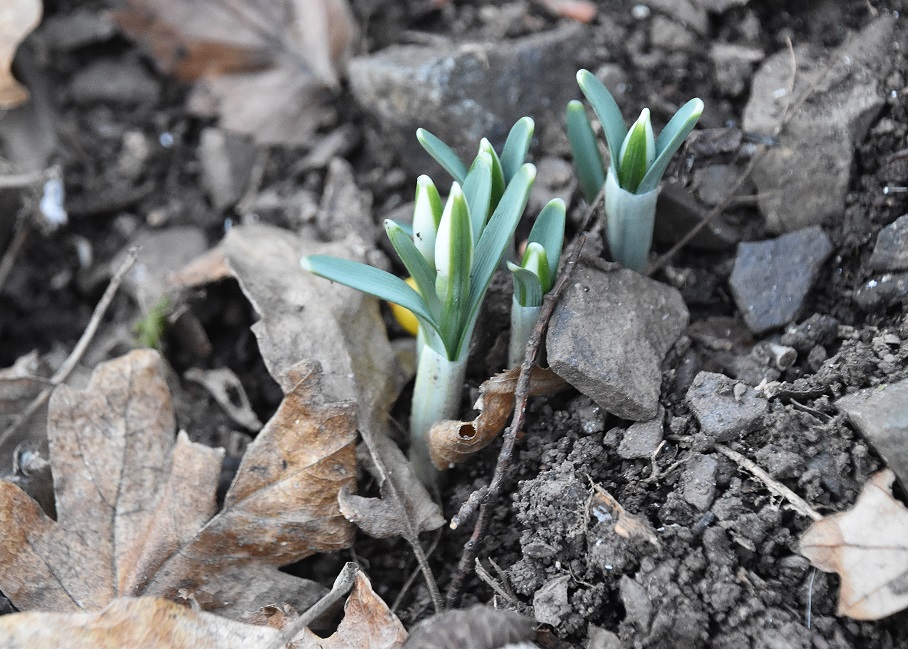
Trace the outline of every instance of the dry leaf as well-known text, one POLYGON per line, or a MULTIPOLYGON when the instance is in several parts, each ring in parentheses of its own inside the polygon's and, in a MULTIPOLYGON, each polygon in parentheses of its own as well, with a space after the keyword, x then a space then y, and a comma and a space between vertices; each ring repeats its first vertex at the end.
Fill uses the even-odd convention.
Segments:
POLYGON ((532 642, 535 638, 536 621, 515 612, 497 609, 485 605, 477 604, 468 609, 442 612, 424 620, 414 627, 405 647, 409 649, 495 649, 506 646, 525 646, 510 643, 532 642))
POLYGON ((594 508, 600 508, 601 514, 615 519, 614 531, 624 539, 638 539, 649 543, 658 549, 662 548, 658 538, 647 521, 641 517, 628 513, 615 498, 599 485, 594 485, 595 493, 590 504, 594 508))
POLYGON ((133 649, 187 648, 198 649, 261 649, 279 647, 280 634, 275 629, 238 622, 176 604, 165 599, 146 598, 116 598, 104 609, 92 612, 70 613, 28 612, 0 617, 0 632, 4 649, 36 649, 65 647, 69 649, 119 649, 126 647, 133 649))
MULTIPOLYGON (((444 421, 434 424, 429 433, 429 447, 433 463, 438 469, 443 470, 463 461, 488 445, 499 435, 506 425, 514 409, 514 393, 520 373, 520 367, 515 367, 499 374, 484 382, 479 388, 480 396, 473 408, 481 412, 473 422, 457 421, 444 421)), ((534 366, 530 378, 529 396, 541 396, 555 394, 567 387, 567 383, 549 369, 534 366)))
POLYGON ((418 543, 418 534, 436 529, 445 523, 440 507, 434 502, 423 484, 416 476, 411 465, 397 445, 383 433, 365 429, 361 430, 372 459, 372 465, 367 467, 379 483, 381 498, 368 498, 354 495, 343 489, 338 496, 340 509, 346 518, 375 538, 389 538, 393 536, 401 536, 412 543, 418 543))
POLYGON ((323 91, 336 87, 357 30, 347 0, 128 0, 125 9, 114 13, 114 19, 124 32, 147 46, 159 67, 181 80, 198 82, 190 107, 199 110, 204 105, 222 116, 222 127, 252 135, 261 144, 301 144, 306 142, 319 126, 323 91))
POLYGON ((161 360, 155 351, 139 350, 98 367, 84 392, 59 385, 50 401, 48 419, 50 458, 55 482, 57 521, 51 520, 18 487, 0 480, 0 588, 18 608, 67 612, 102 608, 116 597, 143 595, 192 598, 205 609, 219 609, 224 615, 237 615, 278 599, 303 608, 319 597, 323 587, 278 571, 277 567, 316 553, 348 547, 354 532, 336 507, 337 490, 355 485, 355 423, 351 404, 323 402, 316 364, 301 363, 288 371, 290 390, 276 413, 249 447, 219 513, 214 499, 224 451, 190 442, 182 431, 174 440, 175 420, 161 360))
POLYGON ((407 637, 407 633, 400 621, 372 588, 370 582, 362 572, 358 572, 353 589, 345 604, 344 617, 335 633, 327 638, 320 638, 306 628, 296 636, 290 646, 294 649, 391 649, 402 646, 407 637))
POLYGON ((18 414, 23 411, 34 398, 45 389, 52 386, 48 369, 36 352, 36 350, 18 358, 12 366, 0 370, 0 415, 18 414))
POLYGON ((841 578, 838 613, 859 620, 878 620, 908 607, 908 508, 892 497, 893 471, 885 470, 873 475, 860 494, 853 508, 848 511, 832 515, 814 523, 801 537, 800 552, 816 567, 827 572, 837 572, 841 578))
POLYGON ((370 424, 384 421, 404 381, 398 369, 397 358, 389 342, 377 300, 358 291, 333 283, 302 270, 299 263, 300 255, 319 253, 365 262, 366 247, 358 237, 334 243, 319 243, 273 226, 257 225, 231 228, 221 245, 230 268, 245 295, 261 318, 252 328, 265 364, 272 376, 286 390, 286 370, 300 359, 311 359, 319 362, 323 370, 323 384, 328 394, 339 400, 354 400, 359 404, 361 416, 370 424))
POLYGON ((13 77, 11 68, 16 50, 20 44, 39 24, 42 13, 42 0, 5 0, 0 5, 0 108, 12 108, 25 102, 29 96, 28 91, 13 77))
POLYGON ((575 20, 587 24, 593 21, 597 12, 597 7, 595 3, 589 0, 543 0, 543 4, 555 15, 575 20))

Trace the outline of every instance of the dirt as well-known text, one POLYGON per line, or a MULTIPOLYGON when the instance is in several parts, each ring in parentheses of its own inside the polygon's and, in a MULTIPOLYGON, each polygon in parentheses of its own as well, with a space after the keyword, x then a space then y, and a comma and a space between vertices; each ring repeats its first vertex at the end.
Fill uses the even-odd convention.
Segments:
MULTIPOLYGON (((739 320, 727 285, 735 249, 727 244, 717 251, 682 250, 656 278, 680 288, 692 313, 692 327, 665 359, 661 399, 665 412, 665 438, 651 459, 623 459, 617 450, 627 425, 575 392, 534 401, 480 556, 482 563, 515 595, 509 603, 474 575, 468 579, 463 604, 496 600, 497 605, 547 611, 554 646, 581 646, 600 628, 618 635, 627 647, 802 648, 908 648, 908 613, 877 622, 859 622, 835 616, 838 577, 814 570, 797 552, 798 537, 810 523, 719 451, 687 407, 685 393, 699 370, 728 371, 730 350, 748 350, 755 342, 739 320), (641 516, 657 531, 660 547, 617 536, 612 520, 591 501, 594 483, 609 492, 628 511, 641 516), (689 503, 687 467, 693 458, 705 475, 704 508, 689 503), (733 327, 720 337, 698 335, 696 326, 727 316, 733 327)), ((126 38, 118 37, 63 53, 32 53, 30 62, 53 91, 48 98, 60 135, 52 154, 65 180, 71 224, 53 233, 31 232, 0 295, 0 368, 33 349, 46 354, 73 348, 112 272, 106 263, 125 248, 138 229, 188 225, 201 229, 212 245, 222 237, 225 219, 242 217, 214 209, 200 188, 199 137, 207 122, 187 114, 186 87, 158 73, 126 38), (71 83, 76 72, 100 60, 138 64, 150 81, 134 99, 118 102, 81 101, 71 83), (79 261, 82 243, 89 242, 94 262, 79 261), (130 141, 148 149, 138 159, 130 141)), ((884 82, 900 91, 890 98, 858 150, 843 215, 823 225, 835 247, 797 322, 816 316, 834 318, 832 338, 797 340, 798 362, 763 378, 781 382, 762 426, 731 444, 825 514, 849 508, 869 476, 885 464, 831 403, 850 391, 902 379, 908 362, 908 312, 904 298, 862 304, 854 297, 872 275, 867 265, 878 231, 908 210, 908 191, 881 192, 881 187, 902 187, 908 178, 908 58, 894 47, 894 70, 884 82)), ((787 40, 832 48, 883 11, 908 12, 904 1, 827 0, 799 3, 753 0, 712 17, 706 38, 692 50, 667 51, 651 44, 650 17, 634 18, 629 3, 600 1, 588 68, 607 62, 621 66, 626 90, 621 106, 672 106, 698 95, 711 107, 703 127, 740 126, 747 89, 733 95, 719 87, 703 45, 710 41, 746 42, 768 54, 787 48, 787 40)), ((234 281, 187 296, 184 305, 200 324, 212 351, 200 354, 192 332, 171 326, 161 347, 177 373, 191 367, 230 367, 240 378, 260 419, 271 416, 282 395, 263 365, 248 327, 255 318, 234 281)), ((412 38, 415 31, 462 40, 511 37, 545 29, 557 21, 538 2, 447 2, 440 11, 421 1, 357 0, 352 3, 363 27, 360 53, 412 38)), ((403 542, 361 539, 349 553, 313 558, 289 569, 330 584, 342 561, 352 556, 366 565, 376 591, 390 604, 400 597, 397 611, 407 627, 432 612, 421 580, 403 588, 416 563, 403 542)), ((376 222, 412 198, 412 180, 368 117, 343 93, 325 130, 352 125, 357 143, 346 153, 361 188, 372 192, 376 222)), ((177 393, 179 424, 200 440, 240 455, 248 440, 200 387, 185 382, 177 393)), ((304 152, 275 146, 264 165, 261 185, 285 197, 297 189, 321 196, 325 169, 303 170, 294 165, 304 152)), ((471 463, 449 473, 443 495, 446 516, 452 516, 473 490, 488 483, 500 445, 495 443, 471 463)), ((115 356, 131 345, 129 330, 141 314, 131 299, 120 297, 93 352, 96 361, 115 356)), ((469 374, 475 387, 505 351, 494 325, 509 301, 506 282, 492 291, 489 322, 469 374)), ((425 539, 443 590, 450 578, 472 524, 425 539)), ((744 200, 722 218, 742 236, 756 241, 768 235, 752 202, 744 200)), ((33 210, 38 191, 0 190, 6 210, 33 210)), ((530 150, 534 157, 569 157, 564 137, 546 136, 530 150)), ((259 210, 256 218, 292 229, 296 223, 289 209, 259 210)), ((12 240, 13 220, 0 218, 0 250, 12 240)), ((49 17, 73 11, 67 3, 47 3, 49 17)), ((686 176, 693 172, 677 161, 668 174, 686 176)), ((107 2, 91 2, 81 8, 99 12, 107 2)), ((575 198, 573 224, 583 209, 575 198)))

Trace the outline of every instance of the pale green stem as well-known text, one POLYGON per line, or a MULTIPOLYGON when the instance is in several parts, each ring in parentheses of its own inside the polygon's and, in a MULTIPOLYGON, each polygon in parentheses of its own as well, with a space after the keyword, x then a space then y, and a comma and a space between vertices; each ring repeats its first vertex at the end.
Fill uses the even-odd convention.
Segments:
POLYGON ((430 488, 434 488, 437 481, 438 471, 431 462, 427 441, 427 435, 433 424, 441 420, 457 419, 465 378, 467 362, 465 357, 462 361, 451 361, 428 345, 424 345, 420 353, 412 404, 410 427, 410 459, 420 480, 430 488))
POLYGON ((537 321, 542 306, 521 306, 516 299, 512 301, 511 316, 511 334, 509 346, 509 368, 518 367, 523 363, 526 351, 526 347, 537 321))
POLYGON ((607 223, 607 237, 609 249, 614 259, 626 268, 642 273, 647 265, 649 252, 652 242, 656 206, 659 188, 643 194, 634 194, 619 187, 615 172, 610 167, 606 179, 605 204, 607 223))

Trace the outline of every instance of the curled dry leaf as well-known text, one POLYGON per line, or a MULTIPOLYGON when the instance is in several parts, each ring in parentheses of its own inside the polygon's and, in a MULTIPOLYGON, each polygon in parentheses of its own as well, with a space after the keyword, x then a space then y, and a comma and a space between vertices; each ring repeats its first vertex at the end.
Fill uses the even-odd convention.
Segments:
POLYGON ((838 614, 861 620, 878 620, 908 607, 908 509, 892 496, 893 473, 890 469, 874 474, 865 486, 851 510, 829 516, 812 524, 801 537, 800 552, 816 567, 827 572, 837 572, 841 578, 838 614))
MULTIPOLYGON (((513 412, 514 404, 514 393, 520 373, 520 367, 515 367, 497 375, 486 381, 480 386, 480 396, 473 408, 481 412, 474 421, 443 421, 434 425, 429 433, 429 445, 432 461, 438 469, 443 470, 463 461, 488 445, 501 433, 513 412)), ((543 396, 555 394, 567 387, 567 383, 548 368, 537 367, 531 369, 529 396, 543 396)))
POLYGON ((11 68, 16 50, 20 44, 39 24, 42 13, 42 0, 4 0, 0 5, 0 108, 12 108, 25 102, 29 96, 28 91, 13 77, 11 68))
POLYGON ((317 129, 321 118, 321 102, 327 89, 335 88, 357 31, 347 0, 134 0, 129 0, 123 9, 112 15, 125 34, 146 45, 158 66, 182 81, 197 82, 189 107, 220 114, 224 128, 250 134, 261 144, 304 144, 317 129))
POLYGON ((192 443, 183 431, 174 439, 175 421, 162 363, 156 352, 142 349, 97 367, 84 392, 60 385, 50 400, 48 418, 50 457, 55 485, 57 520, 51 520, 19 487, 0 480, 0 588, 20 610, 38 609, 62 612, 99 609, 118 596, 148 595, 189 598, 229 616, 257 608, 267 601, 287 601, 302 609, 319 597, 324 588, 281 572, 277 568, 315 553, 348 547, 354 531, 336 507, 337 491, 355 485, 355 421, 351 404, 325 402, 320 392, 318 365, 301 363, 288 371, 290 389, 277 412, 249 447, 220 511, 216 508, 216 490, 224 451, 192 443))
POLYGON ((407 632, 400 621, 387 605, 374 591, 369 580, 362 572, 358 572, 353 589, 344 606, 344 617, 334 634, 327 638, 319 637, 307 629, 296 635, 290 646, 294 649, 391 649, 402 646, 407 637, 407 632))
POLYGON ((0 617, 0 634, 3 638, 3 649, 35 649, 63 647, 70 649, 149 649, 187 647, 194 649, 252 649, 277 647, 281 635, 275 629, 237 622, 161 599, 144 597, 115 599, 104 609, 90 612, 70 613, 25 612, 0 617))
POLYGON ((594 512, 597 508, 600 515, 610 517, 615 520, 614 531, 621 537, 629 540, 634 539, 641 540, 653 545, 656 549, 660 549, 661 545, 654 531, 646 520, 628 512, 624 508, 615 498, 599 485, 594 485, 595 492, 590 505, 594 512))

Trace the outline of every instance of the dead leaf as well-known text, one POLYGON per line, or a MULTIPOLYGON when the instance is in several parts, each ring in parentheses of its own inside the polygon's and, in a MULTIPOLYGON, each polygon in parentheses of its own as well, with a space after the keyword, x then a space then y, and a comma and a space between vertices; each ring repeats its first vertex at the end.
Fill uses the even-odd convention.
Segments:
POLYGON ((199 112, 209 107, 222 116, 222 127, 251 135, 261 144, 304 144, 318 128, 321 118, 320 104, 324 90, 336 88, 357 29, 346 0, 128 0, 125 9, 113 13, 116 23, 129 36, 146 45, 161 70, 184 81, 199 82, 189 106, 199 112))
POLYGON ((459 649, 495 649, 506 646, 526 646, 521 642, 532 642, 535 638, 535 630, 536 624, 534 620, 512 611, 497 609, 482 604, 478 604, 466 609, 442 612, 426 619, 414 627, 405 647, 409 649, 449 649, 455 647, 459 649))
POLYGON ((226 367, 207 370, 203 370, 199 368, 190 368, 184 374, 185 379, 202 385, 231 418, 236 423, 253 432, 257 432, 262 428, 262 424, 252 409, 247 395, 239 379, 233 371, 226 367))
MULTIPOLYGON (((433 463, 438 469, 443 470, 463 461, 488 445, 499 435, 506 425, 514 409, 514 393, 520 373, 520 367, 515 367, 499 374, 484 382, 479 388, 480 396, 473 408, 481 412, 473 422, 457 421, 444 421, 436 423, 429 432, 429 448, 433 463)), ((568 384, 549 369, 534 366, 531 374, 529 396, 552 395, 566 388, 568 384)))
POLYGON ((161 598, 116 598, 104 609, 92 612, 66 613, 30 612, 13 614, 0 617, 0 634, 3 638, 3 649, 34 649, 64 647, 71 649, 158 649, 162 647, 202 649, 253 649, 279 647, 280 633, 271 628, 238 622, 176 604, 161 598))
POLYGON ((851 510, 829 516, 812 524, 801 537, 800 551, 814 566, 826 572, 837 572, 841 578, 838 614, 861 620, 878 620, 908 607, 908 509, 892 496, 892 485, 896 475, 888 469, 871 476, 851 510))
POLYGON ((374 591, 368 578, 360 571, 356 576, 354 587, 344 606, 344 617, 335 633, 327 638, 321 638, 307 629, 296 635, 290 646, 294 649, 391 649, 402 646, 407 637, 407 633, 402 624, 386 604, 374 591))
POLYGON ((338 400, 355 400, 359 405, 361 414, 369 424, 384 421, 405 380, 398 369, 396 356, 389 342, 377 300, 358 291, 328 281, 306 272, 299 265, 300 255, 319 253, 366 262, 366 247, 356 235, 340 242, 319 243, 271 225, 233 227, 221 244, 230 268, 245 295, 261 318, 252 328, 266 366, 277 382, 286 389, 286 370, 301 359, 314 359, 323 367, 323 384, 329 395, 338 400))
POLYGON ((592 508, 599 508, 599 514, 615 519, 614 530, 621 538, 641 540, 651 544, 657 549, 662 548, 658 538, 647 521, 643 518, 627 512, 619 502, 603 488, 598 485, 593 485, 595 493, 590 504, 592 508))
POLYGON ((19 45, 39 24, 42 13, 42 0, 5 0, 0 6, 0 108, 13 108, 25 102, 29 97, 28 90, 13 77, 11 69, 15 53, 19 45))
POLYGON ((344 489, 338 495, 340 509, 344 516, 372 537, 384 539, 399 535, 412 542, 417 542, 420 533, 437 529, 446 523, 440 508, 433 500, 423 484, 416 476, 411 465, 402 452, 388 436, 380 432, 366 431, 363 435, 372 458, 371 466, 366 466, 379 483, 381 498, 368 498, 355 495, 344 489))
POLYGON ((0 369, 0 415, 18 414, 23 411, 34 398, 45 389, 52 386, 49 376, 49 370, 40 358, 35 350, 18 358, 13 365, 7 368, 0 369))
POLYGON ((596 3, 589 0, 543 0, 543 4, 555 15, 575 20, 587 24, 592 22, 596 15, 597 11, 596 3))
POLYGON ((302 609, 319 597, 324 588, 281 572, 276 568, 318 552, 342 549, 352 543, 353 529, 336 508, 337 490, 355 485, 355 421, 350 403, 325 403, 319 385, 318 365, 304 362, 287 370, 289 391, 277 412, 248 448, 220 512, 214 499, 224 451, 192 443, 183 431, 174 439, 175 421, 161 360, 155 351, 139 350, 98 367, 84 392, 60 385, 51 398, 48 417, 50 457, 55 481, 57 520, 51 520, 16 486, 0 480, 0 588, 20 610, 38 609, 64 612, 99 609, 118 596, 189 596, 205 608, 232 615, 257 608, 267 601, 286 601, 302 609))

